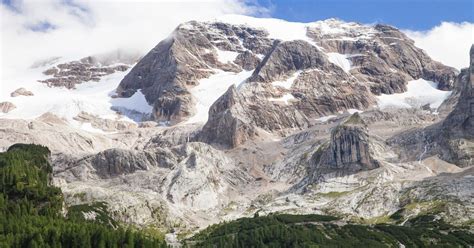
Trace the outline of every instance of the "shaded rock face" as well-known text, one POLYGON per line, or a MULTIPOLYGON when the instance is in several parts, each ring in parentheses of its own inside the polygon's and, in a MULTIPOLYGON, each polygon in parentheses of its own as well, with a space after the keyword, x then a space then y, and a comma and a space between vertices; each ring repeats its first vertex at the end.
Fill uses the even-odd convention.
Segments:
POLYGON ((469 139, 474 139, 474 44, 470 50, 470 67, 462 72, 462 74, 459 78, 461 87, 460 95, 457 103, 454 109, 448 116, 444 122, 443 126, 447 131, 451 132, 451 135, 455 137, 463 137, 469 139))
POLYGON ((325 55, 314 46, 305 41, 297 40, 296 41, 280 42, 276 41, 273 46, 273 48, 270 52, 257 67, 248 81, 267 82, 272 82, 279 79, 283 76, 287 76, 289 72, 313 68, 329 68, 329 62, 325 59, 325 55))
POLYGON ((33 96, 34 94, 30 91, 29 91, 24 88, 19 88, 17 89, 10 94, 11 97, 24 96, 33 96))
POLYGON ((331 178, 347 176, 362 171, 376 169, 380 167, 380 163, 374 158, 371 148, 371 142, 367 126, 358 113, 355 113, 344 122, 333 128, 329 141, 329 143, 324 143, 318 146, 317 150, 313 152, 308 162, 308 168, 306 168, 307 176, 303 177, 300 182, 296 183, 293 187, 294 190, 304 189, 309 185, 321 183, 331 178))
POLYGON ((441 126, 441 130, 445 134, 441 136, 435 134, 435 137, 440 140, 441 147, 445 147, 446 152, 445 158, 449 161, 455 162, 462 166, 474 165, 474 45, 472 45, 470 51, 470 68, 463 70, 458 82, 461 86, 461 91, 456 105, 454 109, 443 122, 441 126))
POLYGON ((163 167, 167 168, 172 166, 176 162, 175 156, 169 151, 161 149, 157 149, 152 152, 148 151, 140 152, 130 150, 114 148, 115 149, 108 149, 96 154, 79 159, 67 157, 67 156, 58 157, 55 161, 56 164, 60 164, 64 167, 63 171, 68 171, 74 177, 82 180, 102 178, 113 178, 121 175, 130 174, 139 171, 148 170, 155 167, 163 167))
POLYGON ((349 126, 342 126, 344 127, 339 127, 334 130, 331 135, 331 141, 329 150, 322 159, 321 164, 327 165, 328 167, 336 169, 345 169, 357 171, 363 169, 373 169, 379 167, 371 158, 369 153, 368 136, 367 131, 359 127, 349 126))
POLYGON ((111 149, 100 153, 95 156, 91 160, 91 165, 95 168, 97 172, 102 178, 106 178, 115 176, 119 175, 132 173, 138 170, 147 170, 150 166, 150 162, 145 154, 136 154, 132 152, 127 150, 115 149, 111 149))
POLYGON ((74 61, 66 63, 59 64, 44 71, 43 74, 52 77, 44 80, 37 80, 41 83, 47 84, 50 87, 64 87, 68 89, 73 89, 77 86, 75 85, 90 81, 97 82, 101 79, 100 78, 118 71, 126 71, 129 67, 129 65, 121 64, 123 65, 103 65, 99 63, 95 58, 90 56, 82 59, 78 61, 74 61))
POLYGON ((190 22, 179 26, 170 37, 162 41, 141 60, 121 82, 117 90, 118 95, 122 97, 129 97, 140 88, 144 94, 148 102, 154 105, 154 112, 156 120, 176 123, 193 114, 194 110, 194 101, 188 89, 190 87, 197 85, 199 79, 206 78, 213 74, 215 69, 238 72, 243 69, 252 70, 260 60, 254 54, 266 53, 270 48, 271 40, 266 38, 267 33, 261 30, 221 23, 207 23, 190 22), (223 63, 218 60, 218 51, 234 52, 238 54, 234 62, 223 63))
POLYGON ((456 81, 455 97, 448 100, 446 105, 454 105, 452 112, 440 123, 421 129, 400 134, 389 139, 388 143, 398 148, 401 160, 408 160, 416 158, 420 160, 428 156, 437 155, 444 160, 462 167, 469 166, 474 164, 474 93, 473 89, 474 81, 474 45, 470 51, 470 67, 462 70, 456 81))
POLYGON ((236 147, 257 134, 256 128, 250 124, 251 120, 248 116, 249 109, 244 109, 245 104, 242 100, 242 96, 238 92, 235 86, 231 86, 224 95, 219 98, 211 107, 209 111, 209 119, 197 137, 198 140, 208 143, 217 145, 228 148, 236 147))
POLYGON ((12 103, 10 102, 0 102, 0 112, 4 113, 8 113, 17 107, 12 103))
POLYGON ((349 118, 346 122, 334 128, 331 133, 331 137, 329 146, 322 154, 319 160, 316 155, 315 160, 318 168, 337 169, 343 169, 346 171, 351 171, 368 170, 378 168, 379 166, 378 162, 372 158, 369 149, 369 136, 367 128, 365 124, 358 114, 356 113, 349 118))

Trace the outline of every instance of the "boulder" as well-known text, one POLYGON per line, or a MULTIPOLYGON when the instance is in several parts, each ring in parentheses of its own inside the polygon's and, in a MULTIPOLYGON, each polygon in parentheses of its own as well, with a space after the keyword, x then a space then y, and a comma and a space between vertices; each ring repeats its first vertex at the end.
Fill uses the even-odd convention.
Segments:
POLYGON ((0 102, 0 112, 4 113, 8 113, 17 107, 12 103, 7 101, 3 102, 0 102))
POLYGON ((17 89, 10 94, 11 97, 24 96, 33 96, 34 94, 30 91, 29 91, 24 88, 19 88, 17 89))

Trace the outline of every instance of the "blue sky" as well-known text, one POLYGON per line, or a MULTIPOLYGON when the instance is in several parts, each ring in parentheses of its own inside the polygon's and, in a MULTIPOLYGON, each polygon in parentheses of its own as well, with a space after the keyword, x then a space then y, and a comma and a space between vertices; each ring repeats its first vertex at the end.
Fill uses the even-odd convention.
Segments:
POLYGON ((383 23, 392 25, 402 29, 419 30, 426 30, 438 25, 443 21, 456 22, 474 22, 474 0, 254 0, 256 4, 270 9, 270 15, 273 17, 290 21, 307 22, 335 17, 347 21, 355 21, 365 23, 383 23))

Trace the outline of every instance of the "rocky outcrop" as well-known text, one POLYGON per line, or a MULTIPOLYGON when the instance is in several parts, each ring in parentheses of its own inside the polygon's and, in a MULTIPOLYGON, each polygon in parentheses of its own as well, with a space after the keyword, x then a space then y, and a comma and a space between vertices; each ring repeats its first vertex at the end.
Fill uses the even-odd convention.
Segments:
POLYGON ((194 211, 213 208, 229 199, 221 194, 227 191, 231 191, 235 186, 244 184, 251 180, 248 174, 236 167, 233 161, 226 156, 223 152, 219 151, 204 143, 193 142, 174 148, 173 151, 179 158, 179 162, 176 166, 166 177, 163 183, 162 187, 167 198, 170 202, 179 206, 185 205, 191 207, 194 211))
POLYGON ((453 110, 446 118, 441 125, 441 130, 445 135, 435 135, 442 147, 448 152, 444 152, 446 161, 453 162, 462 166, 474 165, 474 45, 472 45, 470 51, 470 67, 462 71, 462 74, 459 78, 459 83, 461 86, 461 91, 456 105, 453 110))
POLYGON ((32 96, 34 95, 31 91, 27 90, 24 88, 19 88, 15 90, 16 91, 11 92, 10 96, 12 97, 23 96, 32 96))
POLYGON ((70 61, 72 62, 58 64, 44 71, 43 74, 52 77, 44 80, 37 80, 41 83, 43 83, 51 87, 64 87, 68 89, 74 89, 76 85, 82 83, 91 81, 98 82, 100 78, 118 71, 126 71, 129 67, 129 65, 121 64, 123 65, 103 65, 97 62, 95 58, 90 56, 82 59, 78 61, 70 61))
POLYGON ((62 175, 62 177, 68 180, 81 180, 96 179, 100 178, 104 179, 109 178, 113 178, 122 175, 130 174, 139 171, 148 170, 155 167, 159 167, 168 168, 173 166, 176 162, 176 157, 169 151, 161 149, 157 149, 153 152, 145 151, 139 152, 130 150, 115 148, 111 148, 95 154, 81 158, 77 158, 65 156, 57 156, 54 162, 62 167, 60 168, 56 168, 56 173, 62 175))
POLYGON ((468 139, 474 139, 474 45, 472 45, 470 51, 470 68, 463 70, 462 75, 459 77, 461 89, 460 95, 457 103, 454 109, 447 117, 443 123, 443 127, 446 131, 450 132, 450 137, 462 137, 468 139))
POLYGON ((331 132, 330 142, 326 149, 319 154, 315 152, 314 161, 318 169, 342 170, 353 172, 353 171, 368 170, 374 169, 379 167, 379 164, 371 155, 369 147, 369 136, 367 126, 357 112, 351 116, 343 123, 335 127, 331 132))
POLYGON ((7 102, 0 102, 0 112, 3 113, 8 113, 16 108, 16 107, 13 103, 9 102, 5 101, 7 102))
POLYGON ((318 49, 316 47, 305 41, 299 40, 291 41, 282 42, 276 41, 273 46, 272 50, 266 56, 263 60, 257 67, 248 81, 266 82, 270 83, 288 75, 289 73, 312 68, 328 69, 331 68, 329 61, 325 59, 325 55, 318 49))
POLYGON ((209 117, 208 121, 204 126, 202 130, 198 135, 197 140, 227 148, 233 148, 243 143, 258 134, 254 125, 252 125, 251 120, 248 116, 249 109, 245 109, 245 104, 242 99, 243 98, 238 92, 235 86, 231 86, 224 95, 219 98, 211 107, 209 111, 209 117))
POLYGON ((127 121, 121 121, 117 120, 100 118, 99 116, 94 115, 84 112, 80 112, 77 116, 73 117, 73 119, 81 123, 90 123, 93 128, 99 129, 107 132, 111 132, 119 130, 128 130, 139 127, 136 123, 127 121))
POLYGON ((243 51, 245 52, 239 54, 234 61, 235 64, 239 65, 245 70, 249 71, 255 69, 257 66, 261 61, 255 54, 249 51, 243 51))
POLYGON ((368 133, 368 129, 367 125, 357 112, 333 128, 330 135, 329 141, 323 142, 318 141, 317 149, 312 150, 310 159, 303 158, 303 162, 308 164, 306 168, 306 175, 297 183, 293 186, 294 190, 306 189, 309 186, 321 183, 334 178, 343 177, 358 173, 362 171, 367 171, 379 168, 381 165, 379 161, 374 158, 374 152, 372 149, 371 139, 368 133))

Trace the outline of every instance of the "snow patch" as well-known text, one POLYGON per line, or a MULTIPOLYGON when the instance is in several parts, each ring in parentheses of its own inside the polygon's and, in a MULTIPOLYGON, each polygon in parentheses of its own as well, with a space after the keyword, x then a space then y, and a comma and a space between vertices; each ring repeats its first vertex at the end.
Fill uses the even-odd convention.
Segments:
POLYGON ((272 82, 272 85, 277 86, 278 86, 282 87, 286 89, 290 89, 293 83, 296 79, 301 73, 301 71, 297 71, 299 72, 296 72, 290 77, 286 80, 282 81, 276 81, 272 82))
POLYGON ((325 116, 317 118, 316 119, 316 120, 321 122, 325 122, 333 118, 338 117, 335 115, 327 115, 329 116, 325 116))
MULTIPOLYGON (((43 71, 50 66, 44 67, 32 68, 20 76, 10 79, 4 92, 0 92, 0 99, 3 101, 10 101, 18 107, 7 114, 1 116, 1 118, 18 119, 33 119, 38 117, 47 112, 49 112, 67 120, 72 123, 75 116, 82 112, 86 112, 105 119, 117 119, 117 113, 111 108, 116 107, 122 107, 144 113, 148 114, 152 112, 152 107, 148 105, 142 93, 138 92, 129 98, 110 98, 122 79, 130 70, 122 72, 117 72, 103 77, 97 82, 86 82, 76 85, 76 89, 70 89, 54 87, 49 87, 45 84, 36 81, 45 79, 49 77, 42 74, 43 71), (18 87, 23 87, 33 92, 35 96, 25 97, 10 97, 9 93, 18 87)), ((121 120, 133 122, 133 120, 125 116, 121 116, 121 120)), ((85 129, 89 129, 86 125, 85 129)))
POLYGON ((218 61, 224 64, 226 64, 234 61, 239 54, 238 52, 230 51, 226 51, 218 49, 216 49, 218 57, 217 56, 218 61))
POLYGON ((140 90, 136 92, 131 97, 127 98, 112 98, 110 101, 113 107, 119 107, 127 109, 136 111, 142 113, 152 113, 153 107, 147 102, 144 94, 140 90))
POLYGON ((348 59, 350 56, 351 55, 347 55, 338 53, 327 53, 329 61, 334 64, 338 66, 342 69, 347 73, 349 73, 352 64, 350 60, 348 59))
POLYGON ((286 102, 284 103, 288 105, 289 101, 295 99, 291 93, 288 93, 279 98, 270 98, 267 100, 272 101, 281 101, 286 102))
POLYGON ((80 125, 80 129, 81 129, 88 132, 93 133, 105 134, 106 133, 102 130, 97 128, 95 128, 90 124, 92 123, 83 123, 80 125))
POLYGON ((451 95, 451 91, 443 91, 437 89, 438 84, 433 82, 422 79, 414 80, 408 82, 407 87, 407 91, 403 93, 393 94, 389 95, 383 94, 377 97, 378 105, 379 109, 383 109, 391 107, 400 108, 407 108, 420 107, 424 105, 429 104, 431 108, 437 108, 441 105, 443 101, 451 95))
POLYGON ((269 34, 268 38, 274 39, 278 39, 284 41, 303 40, 317 47, 313 40, 306 35, 309 23, 288 22, 284 20, 269 18, 258 18, 246 16, 238 15, 225 15, 218 18, 218 21, 222 21, 230 24, 237 25, 246 25, 255 28, 265 29, 269 34))
POLYGON ((353 115, 351 114, 358 113, 362 113, 363 111, 362 110, 354 109, 348 109, 346 110, 349 114, 353 115))
POLYGON ((190 91, 193 96, 196 100, 196 111, 195 115, 185 122, 186 124, 193 123, 203 123, 207 121, 208 117, 208 112, 210 107, 218 98, 224 94, 231 85, 236 85, 237 88, 245 79, 251 76, 253 71, 243 71, 238 73, 230 72, 225 72, 217 69, 217 73, 212 75, 208 78, 203 79, 199 80, 199 85, 193 87, 190 91))

